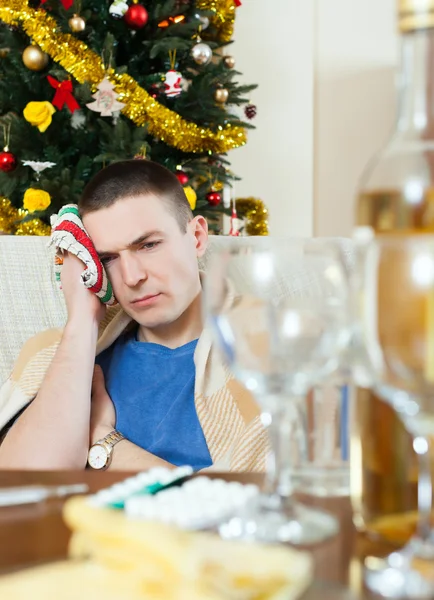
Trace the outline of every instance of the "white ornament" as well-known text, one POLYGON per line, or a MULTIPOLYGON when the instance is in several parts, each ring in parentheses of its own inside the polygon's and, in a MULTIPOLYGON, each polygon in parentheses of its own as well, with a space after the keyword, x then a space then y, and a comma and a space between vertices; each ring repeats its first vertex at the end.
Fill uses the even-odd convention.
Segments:
POLYGON ((113 17, 118 18, 122 18, 125 14, 127 11, 129 7, 126 1, 122 0, 114 0, 114 1, 109 8, 109 12, 113 17))
POLYGON ((114 85, 105 77, 97 87, 98 91, 92 97, 96 100, 93 102, 85 105, 91 110, 101 113, 101 116, 113 116, 113 113, 123 108, 125 104, 117 101, 118 94, 114 90, 114 85))
POLYGON ((36 161, 26 160, 22 161, 22 162, 24 166, 28 166, 32 168, 38 174, 48 168, 51 168, 56 165, 56 163, 45 161, 47 162, 36 161))
POLYGON ((213 54, 212 49, 208 45, 204 43, 198 37, 198 41, 191 50, 191 55, 196 64, 203 66, 207 65, 211 61, 213 54))
POLYGON ((208 28, 209 27, 210 21, 208 17, 200 15, 201 14, 197 13, 194 16, 194 18, 201 22, 201 29, 202 31, 208 28))
POLYGON ((171 69, 166 73, 165 78, 165 94, 169 97, 175 97, 181 94, 182 90, 181 86, 182 76, 180 72, 171 69))
POLYGON ((85 125, 86 121, 86 117, 82 110, 75 110, 71 117, 71 125, 73 129, 79 129, 83 127, 85 125))
POLYGON ((232 199, 232 189, 227 183, 223 188, 223 192, 222 196, 223 200, 223 206, 228 209, 231 205, 232 199))

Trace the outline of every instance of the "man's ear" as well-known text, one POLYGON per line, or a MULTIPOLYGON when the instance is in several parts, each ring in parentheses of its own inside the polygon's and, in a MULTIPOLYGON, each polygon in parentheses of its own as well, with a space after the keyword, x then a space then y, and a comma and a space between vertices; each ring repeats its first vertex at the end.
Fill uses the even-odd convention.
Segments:
POLYGON ((205 253, 208 243, 208 224, 206 219, 202 216, 198 215, 191 220, 188 226, 193 237, 194 237, 195 243, 196 253, 198 258, 202 257, 205 253))

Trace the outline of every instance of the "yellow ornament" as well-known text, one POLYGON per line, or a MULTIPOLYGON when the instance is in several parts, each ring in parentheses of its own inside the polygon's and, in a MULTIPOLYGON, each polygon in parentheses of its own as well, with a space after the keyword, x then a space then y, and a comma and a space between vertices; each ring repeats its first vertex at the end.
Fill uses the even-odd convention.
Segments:
POLYGON ((52 121, 52 115, 55 111, 54 105, 47 101, 41 101, 39 102, 33 101, 28 103, 23 112, 24 118, 32 125, 38 127, 40 132, 45 132, 52 121))
POLYGON ((40 189, 30 188, 25 191, 23 202, 23 207, 31 213, 38 211, 42 211, 46 209, 51 203, 51 198, 49 194, 45 191, 40 189))
POLYGON ((184 191, 191 208, 193 211, 196 207, 197 197, 195 190, 190 186, 186 186, 185 188, 184 186, 184 191))

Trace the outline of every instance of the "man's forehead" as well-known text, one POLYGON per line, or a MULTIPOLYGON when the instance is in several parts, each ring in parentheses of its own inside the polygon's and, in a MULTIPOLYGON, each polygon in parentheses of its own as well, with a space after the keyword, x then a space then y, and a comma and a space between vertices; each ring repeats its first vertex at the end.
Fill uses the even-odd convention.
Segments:
POLYGON ((154 228, 161 228, 167 221, 170 215, 164 205, 164 201, 151 195, 145 195, 132 198, 120 199, 107 208, 103 208, 87 213, 83 217, 83 223, 88 230, 91 236, 100 234, 107 228, 122 228, 122 230, 134 229, 134 226, 154 228))
POLYGON ((83 216, 83 223, 98 250, 105 251, 106 248, 114 249, 114 247, 127 246, 140 237, 155 232, 164 234, 170 225, 170 216, 162 207, 146 201, 142 203, 138 202, 119 201, 110 207, 88 213, 83 216))

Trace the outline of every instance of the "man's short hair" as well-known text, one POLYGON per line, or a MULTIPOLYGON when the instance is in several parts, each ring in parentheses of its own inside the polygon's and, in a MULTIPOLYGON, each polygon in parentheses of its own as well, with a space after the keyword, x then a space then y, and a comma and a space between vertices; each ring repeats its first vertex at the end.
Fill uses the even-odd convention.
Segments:
POLYGON ((147 160, 134 159, 112 163, 95 175, 85 188, 78 204, 80 213, 82 217, 88 213, 110 207, 118 201, 127 198, 151 194, 162 200, 165 204, 170 213, 174 216, 183 232, 187 230, 187 225, 194 217, 183 188, 175 174, 160 164, 147 160))

